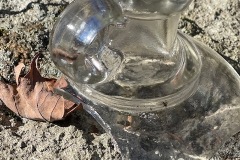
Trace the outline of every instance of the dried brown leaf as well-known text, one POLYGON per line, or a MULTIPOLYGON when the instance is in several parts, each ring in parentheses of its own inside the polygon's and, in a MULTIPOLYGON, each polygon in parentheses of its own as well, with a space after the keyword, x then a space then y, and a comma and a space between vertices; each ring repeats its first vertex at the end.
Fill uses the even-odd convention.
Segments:
POLYGON ((16 79, 16 83, 18 86, 19 82, 20 74, 21 74, 22 70, 25 66, 24 64, 20 62, 14 69, 16 79))
POLYGON ((15 100, 16 88, 10 85, 4 83, 0 81, 0 99, 4 102, 7 107, 18 115, 19 115, 16 107, 15 106, 15 100))
POLYGON ((46 78, 42 77, 39 72, 37 68, 37 62, 40 55, 39 54, 34 57, 31 63, 30 70, 24 77, 19 77, 22 69, 25 66, 22 64, 18 65, 15 69, 16 75, 17 87, 16 87, 0 82, 0 99, 4 102, 7 107, 17 114, 23 117, 35 120, 45 120, 50 122, 64 119, 68 114, 77 109, 81 109, 83 107, 63 98, 62 96, 58 95, 53 92, 53 88, 62 88, 67 86, 67 81, 63 78, 58 79, 60 80, 46 78))

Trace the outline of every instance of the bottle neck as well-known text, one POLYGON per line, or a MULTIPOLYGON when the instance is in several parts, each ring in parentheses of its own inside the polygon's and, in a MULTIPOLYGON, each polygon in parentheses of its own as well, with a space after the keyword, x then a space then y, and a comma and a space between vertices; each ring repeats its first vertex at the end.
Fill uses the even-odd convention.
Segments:
POLYGON ((182 66, 183 60, 182 50, 180 49, 179 44, 177 40, 177 28, 179 17, 179 15, 175 15, 164 19, 153 19, 149 20, 132 17, 126 17, 127 21, 121 26, 110 26, 109 31, 109 38, 108 48, 113 51, 117 51, 116 53, 123 57, 123 62, 118 70, 118 76, 114 75, 118 84, 123 86, 137 86, 135 85, 149 86, 157 84, 164 83, 169 80, 178 73, 182 66))
POLYGON ((155 16, 153 17, 160 16, 167 16, 174 15, 180 13, 186 9, 190 4, 193 1, 191 0, 114 0, 122 9, 125 15, 126 14, 133 14, 137 15, 137 14, 142 16, 144 15, 149 17, 155 16))
POLYGON ((149 30, 156 34, 152 36, 155 36, 158 41, 160 45, 158 46, 161 47, 166 53, 170 53, 173 49, 173 46, 176 39, 177 34, 178 24, 180 18, 180 14, 176 14, 176 15, 165 17, 158 19, 151 20, 151 24, 149 24, 149 30))
POLYGON ((110 39, 113 43, 110 45, 114 48, 121 50, 127 50, 124 52, 144 52, 144 54, 149 53, 167 55, 171 55, 174 48, 174 44, 176 39, 179 19, 180 19, 180 14, 170 16, 157 18, 145 19, 145 17, 138 17, 138 15, 126 15, 127 21, 125 25, 120 25, 120 29, 113 27, 112 30, 110 28, 110 39))

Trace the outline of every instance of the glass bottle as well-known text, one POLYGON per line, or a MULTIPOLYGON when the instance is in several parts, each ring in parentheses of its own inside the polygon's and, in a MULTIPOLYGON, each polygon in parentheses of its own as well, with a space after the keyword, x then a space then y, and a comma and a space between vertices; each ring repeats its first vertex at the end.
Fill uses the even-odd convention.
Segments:
POLYGON ((240 77, 228 63, 215 52, 200 42, 176 30, 181 12, 190 4, 192 0, 76 0, 65 9, 55 26, 50 45, 52 59, 56 65, 66 76, 69 82, 68 88, 56 90, 70 100, 83 104, 85 110, 89 112, 113 138, 122 155, 123 159, 177 159, 181 158, 192 159, 210 158, 227 139, 240 130, 240 77))

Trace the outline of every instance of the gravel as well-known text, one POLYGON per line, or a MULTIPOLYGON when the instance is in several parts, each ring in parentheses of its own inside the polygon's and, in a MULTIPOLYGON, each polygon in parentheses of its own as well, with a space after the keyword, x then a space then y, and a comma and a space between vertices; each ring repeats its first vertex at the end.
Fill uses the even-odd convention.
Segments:
MULTIPOLYGON (((38 122, 30 120, 18 118, 0 102, 0 159, 61 159, 68 160, 77 159, 119 159, 120 155, 112 143, 111 139, 101 128, 92 117, 83 111, 79 111, 69 116, 65 121, 54 123, 38 122)), ((10 83, 14 83, 15 81, 13 73, 13 69, 19 62, 23 62, 28 65, 32 57, 37 53, 41 52, 44 56, 40 63, 40 69, 43 76, 48 77, 59 77, 61 73, 54 66, 49 57, 49 53, 48 46, 50 33, 56 18, 61 12, 72 0, 2 0, 0 3, 0 80, 10 83)), ((212 48, 225 58, 233 67, 240 74, 240 0, 222 0, 218 1, 196 0, 190 6, 188 11, 183 14, 179 27, 180 30, 203 42, 212 48)), ((240 156, 240 132, 229 139, 215 155, 216 159, 232 159, 240 156)))

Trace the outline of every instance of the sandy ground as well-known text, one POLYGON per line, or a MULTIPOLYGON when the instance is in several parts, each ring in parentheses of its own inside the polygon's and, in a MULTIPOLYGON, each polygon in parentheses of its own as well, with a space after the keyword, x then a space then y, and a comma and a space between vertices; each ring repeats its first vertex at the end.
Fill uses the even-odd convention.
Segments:
MULTIPOLYGON (((74 113, 64 121, 55 123, 37 122, 25 119, 18 118, 0 102, 0 159, 61 159, 68 160, 77 159, 119 159, 120 155, 113 145, 111 139, 100 127, 93 118, 83 111, 74 113)), ((49 57, 48 46, 50 33, 56 18, 71 0, 23 0, 2 0, 0 3, 0 80, 12 83, 15 81, 13 73, 13 68, 19 61, 29 64, 31 58, 38 52, 42 52, 45 55, 40 64, 41 72, 43 76, 52 77, 57 77, 61 74, 54 66, 49 57)), ((200 0, 202 1, 195 0, 189 8, 189 10, 183 14, 181 23, 179 25, 180 30, 196 38, 205 43, 222 55, 236 70, 240 74, 240 0, 221 0, 217 1, 200 0)), ((215 155, 216 159, 240 159, 240 132, 228 140, 215 155)))

